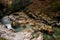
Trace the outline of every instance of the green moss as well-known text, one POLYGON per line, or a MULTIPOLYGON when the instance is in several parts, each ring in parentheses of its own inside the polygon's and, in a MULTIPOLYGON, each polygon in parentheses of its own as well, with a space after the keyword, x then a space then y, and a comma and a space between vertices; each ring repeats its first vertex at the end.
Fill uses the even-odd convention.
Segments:
POLYGON ((60 40, 60 28, 54 27, 53 30, 54 28, 54 33, 51 35, 45 34, 44 32, 44 39, 47 40, 60 40))
POLYGON ((8 39, 2 38, 0 38, 0 40, 6 40, 8 39))
POLYGON ((44 40, 54 40, 54 37, 52 35, 44 34, 44 40))
POLYGON ((60 40, 60 28, 55 27, 54 30, 54 34, 55 40, 60 40))

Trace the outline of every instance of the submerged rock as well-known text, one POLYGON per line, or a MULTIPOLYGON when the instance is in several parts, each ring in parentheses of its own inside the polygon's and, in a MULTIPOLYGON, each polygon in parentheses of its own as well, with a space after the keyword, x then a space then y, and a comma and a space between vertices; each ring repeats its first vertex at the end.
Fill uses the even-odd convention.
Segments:
POLYGON ((12 28, 16 28, 20 27, 20 23, 18 22, 12 22, 11 26, 12 24, 12 28))

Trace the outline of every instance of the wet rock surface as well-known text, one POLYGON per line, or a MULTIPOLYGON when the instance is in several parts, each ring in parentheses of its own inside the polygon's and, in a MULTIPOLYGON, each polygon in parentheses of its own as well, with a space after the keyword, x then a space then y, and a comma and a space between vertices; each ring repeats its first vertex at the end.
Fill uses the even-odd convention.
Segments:
MULTIPOLYGON (((17 12, 18 15, 17 15, 14 13, 8 16, 6 16, 2 18, 2 23, 4 24, 0 24, 1 29, 0 27, 0 29, 1 33, 0 31, 1 35, 0 33, 1 37, 8 39, 6 40, 41 40, 39 39, 43 40, 46 36, 47 38, 46 34, 50 37, 54 37, 52 38, 55 39, 56 33, 53 31, 55 30, 53 26, 44 24, 44 23, 38 20, 35 20, 30 18, 23 12, 17 12), (27 36, 24 35, 29 35, 27 36), (22 35, 23 35, 23 36, 22 37, 22 35), (44 35, 45 35, 45 36, 44 37, 44 35), (49 35, 50 35, 51 36, 49 36, 49 35)), ((58 31, 58 33, 59 33, 59 32, 58 31)))
MULTIPOLYGON (((14 30, 12 30, 5 28, 5 25, 0 24, 0 37, 6 38, 8 40, 30 40, 32 37, 31 33, 33 32, 24 31, 20 32, 14 32, 14 30)), ((40 33, 40 37, 37 38, 37 40, 39 39, 40 40, 40 39, 43 40, 42 37, 43 37, 40 33)))

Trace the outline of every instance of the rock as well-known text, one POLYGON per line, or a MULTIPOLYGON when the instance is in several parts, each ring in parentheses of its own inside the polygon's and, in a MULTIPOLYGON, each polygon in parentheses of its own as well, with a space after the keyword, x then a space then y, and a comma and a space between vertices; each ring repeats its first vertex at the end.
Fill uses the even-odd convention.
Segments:
MULTIPOLYGON (((35 37, 30 40, 43 40, 43 36, 42 33, 39 33, 38 37, 37 38, 35 37)), ((37 35, 37 34, 36 33, 36 35, 37 35)))
POLYGON ((30 40, 31 36, 31 33, 25 32, 21 32, 16 35, 15 40, 30 40))
POLYGON ((11 26, 12 24, 12 28, 16 28, 20 27, 20 23, 18 22, 12 22, 11 26))
POLYGON ((46 32, 46 33, 51 34, 54 32, 53 29, 53 27, 48 25, 46 25, 44 26, 40 29, 46 32))
POLYGON ((35 40, 43 40, 43 37, 41 33, 38 38, 35 40))
POLYGON ((9 15, 10 20, 15 21, 16 19, 14 15, 9 15))
MULTIPOLYGON (((4 38, 8 40, 30 40, 32 36, 32 34, 31 36, 32 32, 23 31, 19 32, 14 32, 9 29, 5 28, 5 25, 1 24, 0 25, 0 34, 1 32, 0 37, 4 38)), ((43 39, 42 35, 40 35, 37 40, 39 39, 43 40, 42 37, 43 39)), ((35 38, 35 40, 36 40, 36 39, 35 38)))

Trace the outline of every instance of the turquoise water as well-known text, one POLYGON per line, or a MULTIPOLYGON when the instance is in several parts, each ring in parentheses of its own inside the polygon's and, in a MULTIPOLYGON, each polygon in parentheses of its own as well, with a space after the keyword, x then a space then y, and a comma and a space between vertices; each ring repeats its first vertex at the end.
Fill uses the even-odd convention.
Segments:
POLYGON ((14 29, 17 31, 22 31, 23 29, 23 27, 19 27, 19 28, 14 29))

